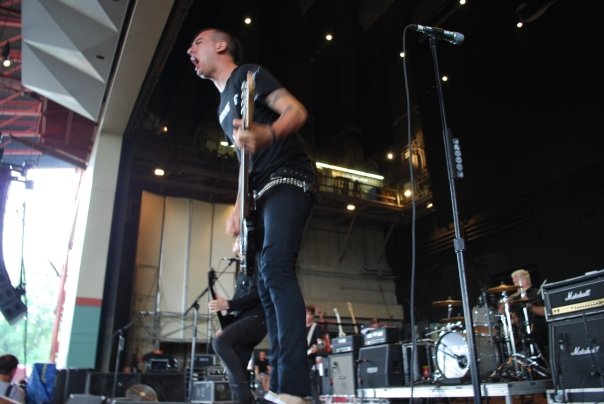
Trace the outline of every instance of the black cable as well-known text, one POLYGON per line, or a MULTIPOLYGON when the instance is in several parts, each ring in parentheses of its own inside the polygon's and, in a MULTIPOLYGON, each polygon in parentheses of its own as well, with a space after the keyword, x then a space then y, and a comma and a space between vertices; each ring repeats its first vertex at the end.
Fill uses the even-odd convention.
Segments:
POLYGON ((587 342, 587 348, 589 352, 589 356, 591 364, 592 371, 588 374, 593 377, 599 377, 600 379, 601 386, 604 390, 604 376, 600 365, 598 356, 595 353, 595 339, 591 336, 589 328, 587 322, 585 313, 583 313, 582 316, 585 331, 585 335, 587 342))
POLYGON ((415 314, 415 286, 416 264, 416 194, 413 161, 413 155, 411 123, 411 105, 407 67, 406 35, 410 26, 405 26, 403 33, 403 53, 405 56, 403 59, 403 65, 407 115, 407 139, 409 151, 409 157, 408 162, 410 175, 411 193, 411 268, 410 295, 410 323, 411 329, 412 351, 409 366, 409 380, 411 388, 409 401, 413 401, 413 388, 415 379, 414 370, 414 366, 417 356, 417 342, 415 314))

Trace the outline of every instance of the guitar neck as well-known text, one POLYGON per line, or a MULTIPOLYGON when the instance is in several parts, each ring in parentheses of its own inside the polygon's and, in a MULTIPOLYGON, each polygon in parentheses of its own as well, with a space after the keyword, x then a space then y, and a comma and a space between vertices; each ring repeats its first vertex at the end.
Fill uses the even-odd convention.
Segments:
MULTIPOLYGON (((208 289, 210 293, 212 300, 216 300, 217 295, 216 294, 213 286, 215 281, 216 277, 215 273, 211 272, 210 272, 209 276, 208 289)), ((221 328, 223 329, 230 323, 227 319, 225 315, 220 311, 219 310, 216 314, 221 328)))
POLYGON ((351 302, 347 302, 348 308, 351 315, 351 320, 352 318, 355 334, 357 334, 359 333, 355 315, 353 309, 352 303, 351 302))
POLYGON ((338 309, 336 308, 333 309, 337 320, 338 326, 338 336, 341 337, 345 337, 346 335, 343 329, 341 322, 341 320, 338 309))
MULTIPOLYGON (((250 156, 243 146, 240 151, 239 193, 240 223, 240 269, 245 272, 248 276, 252 275, 254 271, 254 249, 253 240, 254 234, 252 215, 253 197, 250 191, 249 181, 250 167, 250 156)), ((253 72, 248 72, 247 79, 242 88, 242 128, 248 130, 253 120, 255 87, 254 76, 253 72)))

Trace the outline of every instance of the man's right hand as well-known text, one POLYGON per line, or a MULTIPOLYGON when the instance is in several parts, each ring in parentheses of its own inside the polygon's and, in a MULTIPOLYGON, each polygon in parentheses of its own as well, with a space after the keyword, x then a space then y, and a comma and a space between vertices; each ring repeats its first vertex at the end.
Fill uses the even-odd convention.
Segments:
POLYGON ((231 236, 236 237, 240 234, 240 213, 239 204, 237 203, 235 207, 227 219, 226 224, 226 233, 231 236))

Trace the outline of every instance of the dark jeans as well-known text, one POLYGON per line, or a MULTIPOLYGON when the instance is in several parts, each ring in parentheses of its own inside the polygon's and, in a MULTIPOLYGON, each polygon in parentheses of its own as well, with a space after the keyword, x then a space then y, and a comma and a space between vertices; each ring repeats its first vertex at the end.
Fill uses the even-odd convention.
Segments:
POLYGON ((312 195, 293 185, 280 185, 273 188, 260 198, 257 205, 257 218, 256 222, 259 238, 263 242, 257 258, 259 266, 258 289, 265 313, 270 345, 269 362, 272 368, 270 380, 270 391, 304 397, 311 394, 306 349, 305 303, 296 276, 296 262, 303 231, 313 204, 312 195))
POLYGON ((249 376, 247 366, 256 345, 260 343, 266 334, 266 326, 263 320, 257 316, 248 316, 234 322, 223 329, 220 335, 213 339, 213 345, 214 351, 218 354, 226 368, 228 373, 228 379, 232 394, 232 398, 240 403, 252 403, 254 398, 251 392, 249 376))

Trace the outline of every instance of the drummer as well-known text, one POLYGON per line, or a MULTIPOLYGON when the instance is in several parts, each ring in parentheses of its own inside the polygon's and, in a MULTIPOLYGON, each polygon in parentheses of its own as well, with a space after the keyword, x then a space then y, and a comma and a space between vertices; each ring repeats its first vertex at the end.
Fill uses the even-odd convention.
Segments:
MULTIPOLYGON (((532 285, 530 273, 524 269, 519 269, 512 272, 511 277, 514 285, 518 288, 516 292, 509 296, 509 303, 511 306, 510 315, 515 326, 522 327, 523 317, 524 319, 523 307, 526 307, 529 316, 528 320, 531 327, 531 333, 543 355, 547 356, 547 326, 545 320, 545 309, 543 300, 537 288, 532 285)), ((505 310, 504 305, 501 301, 498 307, 500 314, 505 310)))

